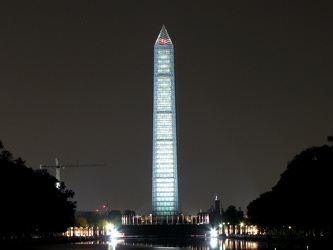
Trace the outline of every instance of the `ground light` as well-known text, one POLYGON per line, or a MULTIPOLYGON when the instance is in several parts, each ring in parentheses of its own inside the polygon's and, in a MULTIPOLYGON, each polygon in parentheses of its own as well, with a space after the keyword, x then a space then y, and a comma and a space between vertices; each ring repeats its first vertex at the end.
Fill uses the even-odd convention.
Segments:
POLYGON ((113 224, 107 224, 106 228, 107 230, 107 235, 111 236, 110 237, 110 239, 114 239, 118 237, 119 237, 119 233, 113 224))
POLYGON ((212 228, 210 232, 210 236, 213 238, 216 238, 218 235, 218 231, 214 228, 212 228))

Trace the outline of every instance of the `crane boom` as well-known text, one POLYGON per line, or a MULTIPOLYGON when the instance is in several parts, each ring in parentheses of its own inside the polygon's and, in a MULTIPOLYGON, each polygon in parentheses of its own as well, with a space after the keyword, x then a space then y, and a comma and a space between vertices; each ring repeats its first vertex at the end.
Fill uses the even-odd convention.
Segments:
POLYGON ((76 164, 67 164, 63 165, 59 164, 59 162, 58 158, 55 158, 55 165, 40 165, 40 169, 47 168, 51 168, 55 167, 56 169, 56 180, 57 178, 59 185, 60 183, 60 171, 61 167, 63 169, 66 167, 97 167, 106 166, 103 164, 99 164, 95 163, 91 164, 80 164, 79 165, 78 160, 76 164))

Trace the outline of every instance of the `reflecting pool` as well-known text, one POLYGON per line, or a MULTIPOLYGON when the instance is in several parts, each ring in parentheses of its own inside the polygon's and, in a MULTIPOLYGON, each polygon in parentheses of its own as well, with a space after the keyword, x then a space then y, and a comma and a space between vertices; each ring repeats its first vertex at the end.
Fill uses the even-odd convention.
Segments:
POLYGON ((217 249, 222 250, 277 250, 281 249, 300 250, 317 250, 328 249, 315 244, 309 245, 305 243, 299 244, 288 242, 271 242, 255 241, 236 239, 203 238, 186 238, 182 239, 164 238, 153 239, 151 238, 123 238, 121 239, 115 239, 107 241, 93 241, 73 243, 62 248, 52 248, 52 250, 61 249, 65 249, 69 250, 76 249, 96 249, 100 250, 105 249, 109 250, 134 249, 154 249, 158 250, 169 249, 182 249, 205 250, 217 249))

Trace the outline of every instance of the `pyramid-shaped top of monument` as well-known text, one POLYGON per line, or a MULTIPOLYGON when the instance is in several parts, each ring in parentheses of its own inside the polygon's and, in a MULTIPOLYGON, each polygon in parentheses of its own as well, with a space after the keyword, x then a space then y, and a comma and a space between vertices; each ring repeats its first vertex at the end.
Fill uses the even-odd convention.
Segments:
POLYGON ((164 25, 163 25, 158 37, 156 41, 155 45, 172 45, 172 43, 171 38, 170 38, 168 33, 164 25))

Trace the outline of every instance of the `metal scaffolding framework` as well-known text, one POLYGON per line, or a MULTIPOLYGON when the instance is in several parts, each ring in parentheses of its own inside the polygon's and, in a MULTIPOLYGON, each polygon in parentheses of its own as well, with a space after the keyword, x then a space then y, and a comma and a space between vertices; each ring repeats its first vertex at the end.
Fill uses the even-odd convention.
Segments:
POLYGON ((153 116, 153 139, 152 194, 152 215, 155 217, 165 217, 178 215, 178 194, 177 151, 176 118, 175 78, 174 69, 174 47, 166 29, 164 24, 154 45, 154 93, 153 116))

